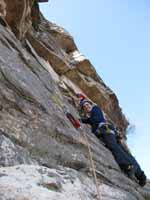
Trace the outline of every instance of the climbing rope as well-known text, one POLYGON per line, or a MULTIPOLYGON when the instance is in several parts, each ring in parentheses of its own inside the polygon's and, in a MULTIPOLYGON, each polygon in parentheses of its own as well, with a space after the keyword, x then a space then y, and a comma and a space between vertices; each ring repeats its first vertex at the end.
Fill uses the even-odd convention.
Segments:
POLYGON ((90 145, 87 137, 85 132, 82 128, 80 123, 79 120, 75 119, 74 117, 68 110, 65 106, 63 106, 63 110, 65 114, 72 124, 76 129, 80 129, 83 134, 83 136, 85 139, 86 144, 88 148, 88 151, 91 165, 93 173, 93 175, 95 182, 97 193, 97 197, 96 195, 97 200, 98 200, 102 199, 100 197, 100 193, 99 191, 97 178, 96 171, 95 167, 92 153, 90 145))
POLYGON ((82 128, 80 126, 81 131, 82 129, 83 136, 85 139, 86 144, 87 144, 89 156, 92 169, 95 182, 97 193, 97 200, 98 200, 102 199, 100 197, 100 192, 99 191, 97 178, 95 165, 94 162, 92 153, 90 145, 87 137, 86 134, 82 128))

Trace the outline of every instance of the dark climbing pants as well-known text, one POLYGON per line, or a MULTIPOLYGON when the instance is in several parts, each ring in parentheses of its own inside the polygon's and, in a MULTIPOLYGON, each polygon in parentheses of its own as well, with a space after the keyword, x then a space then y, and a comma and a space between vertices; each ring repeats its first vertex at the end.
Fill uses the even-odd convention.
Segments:
POLYGON ((111 133, 103 133, 102 136, 103 141, 108 149, 111 151, 116 161, 122 170, 126 170, 128 167, 128 166, 133 164, 133 161, 130 157, 127 152, 124 151, 124 150, 117 142, 115 135, 111 133))
POLYGON ((123 151, 125 151, 128 157, 132 163, 133 167, 134 165, 135 171, 135 175, 138 180, 143 172, 140 167, 138 163, 134 157, 128 152, 126 152, 126 151, 122 145, 123 144, 119 143, 117 144, 121 147, 119 148, 122 148, 123 151))
POLYGON ((116 161, 122 170, 126 171, 129 165, 133 165, 135 170, 135 175, 137 179, 139 179, 143 171, 141 169, 138 163, 134 157, 128 152, 127 152, 121 144, 117 142, 116 137, 114 134, 105 132, 101 135, 102 137, 102 139, 106 146, 112 153, 116 161))

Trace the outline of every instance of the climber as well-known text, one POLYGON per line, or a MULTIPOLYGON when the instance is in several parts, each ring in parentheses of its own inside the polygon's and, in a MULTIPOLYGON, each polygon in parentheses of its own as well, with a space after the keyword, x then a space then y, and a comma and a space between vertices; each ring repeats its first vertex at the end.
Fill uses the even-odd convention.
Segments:
POLYGON ((146 177, 144 173, 135 159, 131 154, 125 151, 121 144, 117 143, 114 126, 111 124, 107 122, 101 109, 96 105, 94 105, 89 101, 83 98, 80 102, 81 109, 84 110, 85 114, 89 116, 88 117, 82 118, 79 120, 83 123, 92 125, 91 126, 92 132, 100 139, 103 141, 106 146, 112 153, 116 161, 120 167, 128 176, 130 178, 136 177, 138 181, 140 186, 144 186, 146 183, 146 177))

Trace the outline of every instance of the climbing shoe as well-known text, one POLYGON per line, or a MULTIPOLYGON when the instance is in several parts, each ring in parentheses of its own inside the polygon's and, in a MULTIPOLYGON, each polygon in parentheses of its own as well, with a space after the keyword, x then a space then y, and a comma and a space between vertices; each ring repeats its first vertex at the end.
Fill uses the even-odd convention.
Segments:
POLYGON ((139 185, 142 187, 144 187, 146 183, 146 175, 144 173, 143 171, 138 179, 139 181, 139 185))
POLYGON ((131 179, 134 179, 135 175, 135 169, 133 165, 129 165, 126 170, 126 172, 127 176, 131 179))

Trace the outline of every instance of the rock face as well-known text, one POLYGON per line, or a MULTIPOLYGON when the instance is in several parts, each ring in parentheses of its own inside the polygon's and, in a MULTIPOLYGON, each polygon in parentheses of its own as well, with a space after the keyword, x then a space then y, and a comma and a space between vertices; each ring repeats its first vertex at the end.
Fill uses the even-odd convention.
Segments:
POLYGON ((6 2, 5 4, 4 0, 0 0, 0 15, 1 17, 5 17, 6 15, 6 2))
POLYGON ((81 130, 76 130, 68 120, 64 113, 64 107, 66 107, 76 116, 78 116, 78 112, 72 101, 72 97, 77 92, 82 91, 92 100, 101 106, 109 119, 110 119, 125 132, 128 123, 119 106, 117 98, 111 89, 106 86, 95 70, 90 61, 81 54, 77 48, 73 39, 64 29, 54 24, 49 22, 41 15, 37 33, 31 25, 32 23, 31 17, 32 13, 32 1, 24 0, 20 5, 20 0, 16 0, 12 2, 6 0, 2 1, 0 12, 2 17, 0 21, 0 153, 0 200, 18 200, 22 199, 35 200, 58 199, 63 200, 87 199, 92 200, 96 199, 97 192, 93 176, 91 163, 89 161, 88 145, 85 138, 87 138, 91 148, 96 170, 97 180, 97 186, 102 200, 146 200, 150 199, 150 186, 149 182, 143 189, 139 185, 125 176, 121 171, 110 152, 90 131, 89 127, 83 126, 81 130))
MULTIPOLYGON (((64 200, 69 199, 73 200, 82 199, 86 199, 88 200, 95 199, 96 195, 95 187, 94 186, 93 181, 81 173, 79 173, 76 171, 68 168, 58 167, 58 169, 50 169, 43 167, 29 165, 20 165, 20 166, 1 168, 0 171, 0 175, 1 179, 0 184, 1 191, 0 192, 2 199, 0 200, 19 199, 37 200, 58 199, 64 200)), ((109 188, 106 184, 102 183, 99 187, 100 192, 103 199, 122 200, 137 200, 134 196, 128 192, 124 192, 116 187, 109 188)))
POLYGON ((0 0, 3 1, 6 3, 6 19, 9 25, 11 26, 12 30, 16 35, 19 39, 20 39, 25 36, 25 34, 27 31, 31 26, 31 9, 33 2, 33 0, 21 0, 23 1, 17 0, 12 0, 14 1, 6 0, 0 0))

